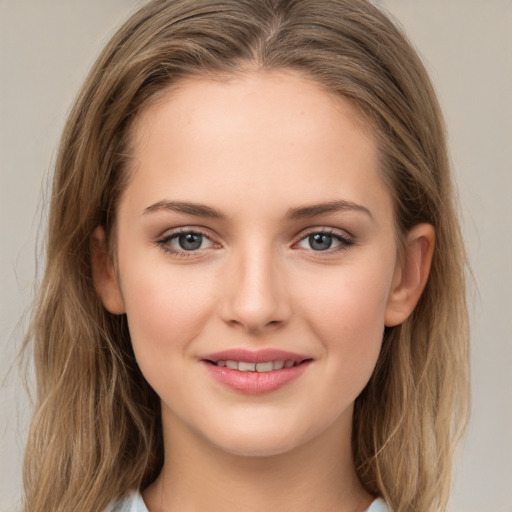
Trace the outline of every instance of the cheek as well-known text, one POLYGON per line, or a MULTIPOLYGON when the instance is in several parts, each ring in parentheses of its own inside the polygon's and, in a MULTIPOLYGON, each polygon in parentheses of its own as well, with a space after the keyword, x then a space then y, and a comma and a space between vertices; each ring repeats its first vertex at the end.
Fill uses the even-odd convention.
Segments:
POLYGON ((207 280, 195 278, 193 273, 166 265, 157 266, 151 265, 144 268, 135 266, 125 270, 124 275, 129 277, 122 282, 122 289, 133 347, 140 367, 152 361, 152 365, 161 355, 170 363, 172 358, 165 358, 166 353, 170 356, 178 351, 185 352, 191 342, 201 330, 211 310, 213 294, 207 280))
POLYGON ((316 278, 314 287, 303 285, 298 293, 302 298, 303 318, 308 322, 308 327, 322 344, 328 366, 327 371, 344 386, 354 386, 354 393, 359 394, 357 388, 366 383, 372 372, 379 355, 383 337, 386 307, 392 278, 391 265, 378 265, 375 261, 373 265, 350 266, 345 269, 337 269, 316 278))
POLYGON ((305 314, 322 326, 343 332, 363 332, 377 328, 381 332, 384 328, 384 318, 393 275, 392 265, 380 264, 373 261, 373 265, 349 265, 345 268, 334 268, 316 275, 312 279, 304 280, 296 279, 300 287, 296 293, 303 307, 305 314))

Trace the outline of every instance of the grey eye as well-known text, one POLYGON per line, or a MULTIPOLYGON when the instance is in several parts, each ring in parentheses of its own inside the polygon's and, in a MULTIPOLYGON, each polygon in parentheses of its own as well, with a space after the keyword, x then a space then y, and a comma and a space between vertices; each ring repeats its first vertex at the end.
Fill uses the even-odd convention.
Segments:
POLYGON ((191 251, 199 249, 201 247, 203 240, 203 235, 199 233, 186 233, 177 235, 177 241, 180 248, 186 251, 191 251))
POLYGON ((316 233, 308 236, 307 239, 311 248, 316 251, 323 251, 327 250, 331 247, 333 242, 333 238, 331 235, 323 233, 316 233))
POLYGON ((330 253, 348 248, 354 243, 352 239, 340 233, 328 231, 317 231, 315 232, 311 232, 303 238, 300 241, 298 245, 301 249, 313 250, 315 252, 328 252, 330 253))
POLYGON ((215 245, 209 236, 198 231, 186 230, 181 230, 166 236, 156 242, 158 246, 160 246, 164 252, 172 254, 176 256, 198 256, 202 254, 204 250, 213 248, 215 245))

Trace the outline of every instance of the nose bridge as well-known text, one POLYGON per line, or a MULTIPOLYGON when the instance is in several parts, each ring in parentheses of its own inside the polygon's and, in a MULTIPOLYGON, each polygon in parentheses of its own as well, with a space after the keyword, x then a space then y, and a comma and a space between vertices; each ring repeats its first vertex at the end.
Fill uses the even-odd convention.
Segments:
POLYGON ((242 326, 252 333, 257 333, 263 330, 283 324, 287 320, 290 310, 283 277, 279 270, 280 266, 279 258, 271 248, 268 242, 246 244, 233 253, 228 270, 230 285, 224 304, 223 311, 224 320, 233 325, 242 326))

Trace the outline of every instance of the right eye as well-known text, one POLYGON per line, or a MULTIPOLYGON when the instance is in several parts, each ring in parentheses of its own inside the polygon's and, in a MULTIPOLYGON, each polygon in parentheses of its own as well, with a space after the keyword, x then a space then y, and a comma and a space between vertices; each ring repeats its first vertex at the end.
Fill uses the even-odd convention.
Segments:
POLYGON ((208 236, 201 232, 190 230, 180 230, 180 231, 168 234, 163 238, 157 241, 157 244, 166 252, 180 256, 187 257, 198 251, 212 247, 214 244, 208 236))

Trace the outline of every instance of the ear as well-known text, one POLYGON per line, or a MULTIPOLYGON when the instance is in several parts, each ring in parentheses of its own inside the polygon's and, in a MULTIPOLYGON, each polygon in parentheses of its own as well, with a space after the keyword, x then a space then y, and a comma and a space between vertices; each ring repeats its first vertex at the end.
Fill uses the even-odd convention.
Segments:
POLYGON ((103 227, 98 226, 91 235, 90 243, 92 272, 94 285, 97 292, 101 299, 104 306, 110 313, 119 315, 125 313, 125 307, 115 270, 109 257, 108 250, 107 238, 103 227))
POLYGON ((385 325, 391 327, 399 324, 406 320, 412 312, 420 298, 426 284, 430 270, 435 242, 435 232, 433 226, 425 223, 417 225, 408 232, 403 261, 399 262, 396 270, 386 310, 385 325))

